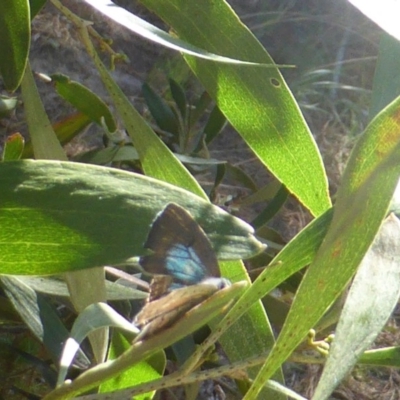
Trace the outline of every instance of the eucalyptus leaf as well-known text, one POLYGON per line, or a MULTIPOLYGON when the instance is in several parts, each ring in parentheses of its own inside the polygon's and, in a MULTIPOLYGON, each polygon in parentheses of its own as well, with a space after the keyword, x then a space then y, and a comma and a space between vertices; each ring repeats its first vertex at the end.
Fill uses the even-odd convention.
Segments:
POLYGON ((2 191, 0 202, 1 215, 0 248, 1 259, 0 272, 4 274, 51 274, 104 265, 111 265, 130 262, 132 257, 144 254, 143 244, 155 215, 170 202, 178 203, 192 213, 209 236, 217 256, 222 259, 247 258, 262 250, 263 245, 252 236, 253 230, 250 226, 195 195, 174 186, 143 176, 110 168, 67 162, 25 160, 0 164, 0 184, 2 191))

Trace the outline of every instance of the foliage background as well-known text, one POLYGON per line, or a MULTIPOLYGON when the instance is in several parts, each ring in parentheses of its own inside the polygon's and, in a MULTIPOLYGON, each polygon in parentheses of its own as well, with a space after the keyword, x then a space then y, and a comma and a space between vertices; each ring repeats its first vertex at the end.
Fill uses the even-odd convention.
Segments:
MULTIPOLYGON (((236 7, 243 20, 256 33, 276 62, 295 64, 299 67, 295 70, 282 70, 289 84, 304 112, 324 158, 330 179, 332 195, 336 192, 344 165, 353 142, 368 122, 368 100, 380 32, 365 18, 345 2, 308 2, 270 2, 267 6, 262 2, 249 2, 245 8, 239 3, 236 7)), ((146 114, 140 90, 141 83, 145 78, 154 87, 162 88, 167 86, 164 80, 165 69, 179 81, 186 81, 188 71, 178 62, 169 61, 169 54, 132 36, 116 25, 111 25, 89 9, 83 10, 81 3, 66 2, 73 10, 79 8, 80 15, 87 13, 89 19, 100 20, 105 32, 111 32, 116 39, 116 48, 120 47, 134 63, 120 66, 114 75, 132 102, 146 114)), ((34 21, 32 57, 33 70, 43 72, 64 72, 97 91, 101 87, 93 72, 69 23, 50 8, 34 21), (60 51, 65 52, 60 58, 60 51)), ((261 186, 270 179, 261 165, 244 146, 242 141, 231 129, 227 129, 215 145, 211 154, 220 155, 243 167, 261 186)), ((293 200, 273 223, 286 238, 291 238, 310 220, 310 216, 293 200)), ((71 110, 44 84, 40 85, 52 121, 68 114, 71 110)), ((100 143, 100 134, 92 127, 87 133, 68 145, 70 155, 100 143)), ((23 118, 17 114, 17 118, 7 119, 3 131, 5 135, 16 130, 23 118)), ((261 210, 253 206, 241 209, 243 217, 251 221, 261 210)), ((222 195, 240 195, 242 188, 228 185, 222 187, 222 195)), ((155 17, 135 6, 134 11, 163 26, 155 17)), ((193 80, 188 80, 187 91, 195 93, 198 88, 193 80)), ((202 183, 207 183, 208 177, 204 175, 202 183)), ((106 95, 100 90, 99 94, 106 95)))

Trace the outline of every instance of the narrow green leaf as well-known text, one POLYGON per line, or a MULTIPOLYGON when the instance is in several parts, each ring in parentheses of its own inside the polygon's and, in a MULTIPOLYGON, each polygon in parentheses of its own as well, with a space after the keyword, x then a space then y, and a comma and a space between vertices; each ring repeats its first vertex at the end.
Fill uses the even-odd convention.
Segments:
POLYGON ((172 97, 174 100, 181 114, 183 120, 185 120, 187 115, 188 108, 185 91, 183 89, 175 80, 170 78, 169 80, 169 84, 172 97))
POLYGON ((29 63, 28 62, 21 85, 27 122, 33 147, 33 152, 36 158, 48 159, 68 160, 53 130, 40 98, 32 73, 29 63))
POLYGON ((18 160, 20 159, 23 152, 24 146, 25 141, 23 137, 20 133, 15 133, 12 135, 7 137, 7 138, 4 145, 2 161, 11 161, 18 160))
POLYGON ((142 87, 142 92, 150 112, 159 127, 163 130, 171 133, 178 136, 179 124, 177 118, 171 109, 159 95, 145 82, 142 87))
POLYGON ((189 192, 147 177, 114 169, 67 162, 39 161, 27 160, 14 162, 0 163, 0 184, 2 191, 0 202, 0 220, 2 228, 0 232, 0 272, 10 274, 50 274, 103 265, 129 262, 132 257, 143 254, 143 244, 155 215, 169 202, 175 202, 188 209, 210 235, 217 256, 223 259, 248 258, 264 247, 252 236, 252 227, 189 192))
POLYGON ((195 126, 204 115, 206 111, 210 104, 212 104, 212 100, 209 94, 205 91, 201 94, 201 95, 195 102, 192 107, 194 107, 190 110, 189 121, 189 125, 190 127, 195 126))
MULTIPOLYGON (((119 145, 102 149, 98 149, 92 150, 74 157, 74 161, 83 162, 99 165, 105 165, 111 162, 138 161, 139 157, 138 153, 134 147, 128 144, 129 145, 119 146, 119 145)), ((183 155, 174 153, 175 157, 183 163, 186 164, 198 166, 205 166, 207 167, 216 165, 225 164, 225 161, 221 161, 216 159, 207 159, 183 155)))
POLYGON ((210 191, 210 195, 209 196, 212 201, 214 201, 216 197, 216 191, 218 187, 222 182, 226 172, 226 166, 227 165, 223 164, 221 165, 217 165, 215 169, 215 172, 214 183, 210 191))
POLYGON ((117 126, 113 116, 108 107, 94 92, 76 81, 70 80, 67 76, 60 74, 50 76, 55 85, 55 87, 58 94, 72 105, 79 111, 88 116, 91 120, 101 126, 103 118, 109 132, 115 132, 117 126))
POLYGON ((282 207, 288 198, 289 194, 285 186, 281 185, 280 189, 264 210, 253 220, 251 224, 255 229, 259 229, 260 227, 264 225, 276 215, 281 207, 282 207))
POLYGON ((381 348, 367 351, 362 355, 358 361, 359 364, 377 366, 383 366, 396 368, 400 368, 400 346, 390 346, 392 347, 381 348))
POLYGON ((92 164, 97 165, 106 165, 114 161, 116 162, 121 161, 128 161, 139 160, 138 154, 134 147, 130 145, 124 146, 112 146, 104 148, 90 150, 86 152, 77 155, 73 157, 73 161, 92 164))
MULTIPOLYGON (((36 158, 47 159, 67 160, 67 157, 51 125, 40 98, 30 67, 28 62, 22 82, 22 94, 24 102, 27 122, 32 143, 33 153, 36 158)), ((78 312, 89 304, 98 301, 102 301, 106 299, 106 294, 104 280, 104 271, 100 267, 89 272, 81 271, 77 271, 73 274, 66 274, 65 279, 68 285, 71 296, 70 299, 73 305, 78 312), (87 289, 92 282, 91 291, 87 289)), ((105 330, 92 333, 90 339, 96 362, 101 362, 104 358, 108 341, 108 332, 105 330)), ((28 213, 21 217, 20 223, 33 223, 28 213)), ((62 236, 68 232, 68 228, 57 232, 53 239, 56 239, 57 234, 62 236)), ((40 262, 42 266, 50 261, 42 256, 40 262)), ((29 262, 21 264, 25 274, 29 262)), ((16 250, 7 246, 9 256, 16 250)), ((48 250, 50 229, 47 234, 47 245, 48 250)), ((74 232, 70 236, 75 239, 79 236, 74 232)), ((24 245, 30 247, 30 242, 23 241, 24 245)), ((48 225, 44 224, 41 229, 45 230, 48 225)), ((77 269, 70 266, 67 270, 72 270, 77 269)), ((68 261, 64 258, 64 268, 68 261)), ((103 265, 97 262, 94 266, 103 265)), ((36 216, 42 218, 39 212, 36 216)), ((30 239, 36 240, 32 235, 30 239)), ((57 250, 61 249, 56 245, 57 250)), ((57 224, 51 226, 55 228, 57 224)), ((65 247, 62 252, 66 251, 65 247)))
POLYGON ((281 188, 281 184, 278 180, 273 180, 258 190, 254 190, 254 193, 243 199, 242 204, 245 205, 252 205, 257 203, 269 201, 273 199, 277 194, 281 188))
POLYGON ((2 76, 4 84, 7 90, 11 91, 15 91, 21 83, 28 58, 30 43, 30 10, 28 0, 2 0, 0 4, 0 75, 2 76))
MULTIPOLYGON (((65 274, 64 278, 67 284, 68 290, 70 294, 70 300, 74 307, 74 308, 78 313, 85 309, 87 306, 97 302, 106 301, 105 274, 104 268, 101 266, 87 270, 77 270, 65 274)), ((109 342, 109 333, 108 328, 103 328, 89 334, 89 339, 96 364, 104 361, 106 356, 109 342)))
MULTIPOLYGON (((229 121, 263 163, 314 215, 319 215, 330 207, 327 179, 316 144, 301 114, 297 104, 279 71, 273 68, 266 69, 245 65, 224 64, 185 55, 188 64, 229 121)), ((163 2, 155 0, 143 0, 142 3, 166 21, 180 38, 194 45, 229 57, 274 65, 273 60, 252 34, 240 21, 226 2, 207 0, 200 2, 196 0, 187 0, 184 5, 178 0, 163 2), (198 32, 208 32, 202 35, 198 32)))
POLYGON ((30 6, 30 11, 31 21, 43 7, 45 4, 47 0, 29 0, 30 6))
POLYGON ((210 114, 209 118, 205 127, 204 132, 206 136, 205 141, 208 146, 217 136, 225 126, 227 121, 226 118, 217 106, 214 107, 210 114))
POLYGON ((257 192, 257 185, 251 177, 247 174, 240 168, 230 163, 228 163, 226 167, 227 171, 226 172, 230 179, 233 179, 241 184, 245 187, 249 189, 253 192, 257 192))
MULTIPOLYGON (((257 303, 246 309, 246 313, 234 323, 218 340, 228 357, 230 362, 233 362, 246 359, 270 350, 273 346, 275 341, 274 333, 263 307, 261 303, 257 303)), ((264 388, 261 393, 262 398, 272 398, 275 400, 284 400, 287 398, 279 394, 269 388, 264 388)), ((218 332, 221 327, 220 320, 215 320, 210 323, 213 332, 218 332)), ((284 382, 284 378, 282 372, 278 370, 272 378, 280 382, 284 382)), ((260 367, 252 367, 247 371, 250 377, 256 376, 260 367)))

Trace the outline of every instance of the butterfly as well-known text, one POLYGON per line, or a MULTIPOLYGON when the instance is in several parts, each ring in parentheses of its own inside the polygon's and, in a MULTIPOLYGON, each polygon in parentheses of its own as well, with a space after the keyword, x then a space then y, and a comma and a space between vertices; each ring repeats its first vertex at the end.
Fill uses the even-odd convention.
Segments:
POLYGON ((217 260, 211 244, 203 230, 188 212, 183 208, 171 202, 157 216, 153 223, 144 247, 152 251, 152 254, 141 257, 140 264, 145 271, 155 275, 150 285, 150 293, 147 303, 135 318, 134 322, 142 331, 135 341, 144 339, 170 326, 179 320, 186 312, 206 299, 219 290, 231 284, 228 280, 221 278, 217 260))

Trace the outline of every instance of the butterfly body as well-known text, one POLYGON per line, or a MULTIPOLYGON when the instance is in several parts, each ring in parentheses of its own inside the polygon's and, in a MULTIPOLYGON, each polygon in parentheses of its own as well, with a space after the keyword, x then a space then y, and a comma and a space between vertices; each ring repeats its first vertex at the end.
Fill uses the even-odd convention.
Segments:
POLYGON ((134 323, 143 330, 135 341, 140 340, 170 326, 179 320, 186 312, 202 302, 221 289, 231 284, 228 280, 221 278, 217 260, 210 243, 205 233, 187 211, 175 204, 171 203, 155 218, 144 247, 153 250, 153 254, 142 257, 140 263, 144 270, 155 275, 150 285, 150 295, 147 303, 135 318, 134 323))

